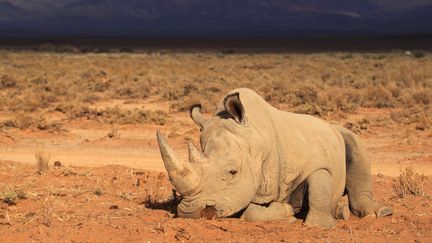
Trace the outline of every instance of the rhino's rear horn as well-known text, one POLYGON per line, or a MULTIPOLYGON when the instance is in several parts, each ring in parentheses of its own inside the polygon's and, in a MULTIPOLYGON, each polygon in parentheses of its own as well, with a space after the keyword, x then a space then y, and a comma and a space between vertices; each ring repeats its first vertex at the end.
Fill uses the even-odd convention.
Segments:
POLYGON ((198 163, 202 164, 209 160, 207 158, 203 152, 199 150, 190 142, 188 144, 188 149, 189 161, 193 163, 198 163))
POLYGON ((179 159, 174 152, 167 144, 161 135, 160 131, 157 131, 157 138, 161 155, 166 169, 169 175, 170 180, 173 185, 180 194, 185 195, 189 194, 198 186, 200 178, 199 171, 194 164, 184 162, 179 159))
POLYGON ((208 119, 204 117, 204 115, 200 112, 201 108, 201 106, 200 104, 196 104, 192 106, 190 110, 190 115, 192 119, 200 128, 201 129, 203 129, 208 120, 208 119))

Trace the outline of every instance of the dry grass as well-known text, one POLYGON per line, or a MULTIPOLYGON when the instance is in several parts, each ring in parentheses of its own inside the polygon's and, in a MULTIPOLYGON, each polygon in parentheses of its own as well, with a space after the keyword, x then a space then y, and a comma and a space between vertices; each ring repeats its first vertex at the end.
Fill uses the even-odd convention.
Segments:
POLYGON ((95 196, 99 196, 103 195, 103 192, 101 188, 96 188, 93 192, 93 194, 97 195, 95 196))
POLYGON ((51 159, 51 155, 48 153, 40 151, 39 151, 35 153, 36 162, 36 166, 37 170, 36 172, 37 174, 42 175, 47 172, 49 168, 48 163, 49 165, 49 160, 51 159))
POLYGON ((62 122, 56 121, 51 121, 47 119, 44 115, 40 114, 33 114, 17 113, 14 118, 6 120, 0 123, 0 127, 8 129, 8 128, 27 129, 45 130, 55 132, 60 132, 64 131, 62 122))
POLYGON ((341 111, 352 112, 361 107, 416 109, 425 109, 430 106, 432 98, 432 55, 426 55, 422 58, 412 58, 401 52, 376 54, 336 53, 310 54, 270 54, 204 53, 138 53, 80 54, 24 52, 0 52, 0 110, 4 111, 33 113, 59 111, 73 119, 83 117, 110 123, 150 123, 163 124, 165 113, 150 114, 145 110, 138 111, 110 110, 93 110, 86 108, 98 102, 105 101, 115 98, 127 101, 154 97, 171 102, 173 111, 183 111, 188 109, 191 104, 202 103, 204 111, 212 111, 222 95, 229 90, 239 87, 253 88, 272 104, 291 111, 317 115, 326 115, 341 111))
POLYGON ((111 125, 111 131, 107 134, 108 138, 114 139, 119 137, 120 135, 119 131, 119 127, 116 125, 111 125))
POLYGON ((165 112, 160 110, 154 111, 145 110, 141 109, 134 109, 132 110, 122 109, 118 106, 113 108, 97 109, 90 108, 85 106, 72 109, 68 114, 68 119, 85 118, 95 120, 103 123, 112 124, 131 124, 152 123, 160 125, 164 125, 168 117, 168 116, 165 112))
POLYGON ((359 134, 366 130, 368 130, 369 125, 370 121, 368 119, 364 118, 362 119, 357 121, 349 122, 345 123, 344 126, 345 127, 350 130, 354 132, 355 133, 359 134))
POLYGON ((391 119, 396 122, 405 125, 416 124, 416 129, 419 130, 427 130, 431 128, 432 126, 432 106, 427 105, 429 106, 419 107, 415 107, 393 112, 390 115, 391 119))
POLYGON ((2 201, 4 203, 8 205, 14 205, 16 204, 18 200, 25 199, 26 197, 26 195, 24 191, 17 189, 8 189, 0 194, 0 198, 2 201))
POLYGON ((424 189, 424 184, 426 177, 415 172, 414 172, 412 168, 409 167, 402 171, 398 178, 394 180, 393 188, 398 198, 405 198, 411 196, 418 196, 422 197, 426 195, 424 189))
POLYGON ((17 81, 12 77, 8 75, 3 75, 0 79, 0 88, 4 89, 11 88, 15 88, 17 85, 17 81))

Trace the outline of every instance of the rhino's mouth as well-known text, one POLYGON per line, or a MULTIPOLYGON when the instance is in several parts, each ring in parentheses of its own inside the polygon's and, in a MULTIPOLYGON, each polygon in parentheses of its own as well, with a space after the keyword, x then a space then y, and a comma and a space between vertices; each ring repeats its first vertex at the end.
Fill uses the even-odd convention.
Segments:
POLYGON ((211 199, 205 200, 191 200, 183 199, 178 206, 178 216, 186 218, 205 218, 209 219, 227 217, 235 213, 236 213, 230 205, 227 200, 215 200, 211 199))
POLYGON ((189 200, 186 198, 181 201, 177 208, 178 216, 185 218, 205 218, 209 219, 218 218, 222 218, 231 216, 242 210, 244 207, 240 205, 237 207, 230 206, 233 205, 229 201, 225 199, 221 199, 215 200, 216 199, 201 200, 195 199, 197 200, 189 200))

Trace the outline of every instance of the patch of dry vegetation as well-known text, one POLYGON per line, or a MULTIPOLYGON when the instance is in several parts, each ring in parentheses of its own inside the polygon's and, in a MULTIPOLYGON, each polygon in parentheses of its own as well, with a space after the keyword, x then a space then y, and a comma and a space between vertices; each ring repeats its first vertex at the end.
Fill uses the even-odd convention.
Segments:
POLYGON ((0 193, 0 198, 2 202, 8 205, 14 205, 16 204, 18 200, 25 199, 27 198, 26 193, 23 191, 19 189, 14 188, 10 188, 0 193))
POLYGON ((35 153, 36 165, 36 173, 40 175, 42 175, 46 173, 49 169, 49 160, 51 159, 51 155, 48 153, 40 151, 39 151, 35 153))
POLYGON ((109 133, 107 135, 108 138, 114 139, 119 137, 120 136, 119 127, 116 125, 111 125, 111 129, 109 133))
POLYGON ((424 188, 424 185, 426 177, 415 172, 414 172, 412 168, 408 167, 403 171, 401 173, 397 179, 396 178, 393 184, 393 188, 398 198, 405 198, 411 196, 419 196, 421 197, 426 196, 424 188))
POLYGON ((354 132, 355 133, 359 134, 363 132, 364 131, 368 130, 368 127, 370 122, 368 119, 364 118, 358 121, 352 122, 348 122, 344 124, 344 128, 345 127, 350 130, 354 132))
MULTIPOLYGON (((40 46, 44 49, 54 49, 48 53, 26 52, 20 53, 0 52, 0 111, 25 112, 58 111, 73 119, 83 117, 109 123, 149 123, 164 124, 167 115, 162 112, 152 112, 145 110, 135 110, 129 111, 117 108, 98 110, 87 108, 93 104, 113 99, 131 100, 144 99, 152 96, 171 103, 173 111, 186 111, 193 103, 202 103, 204 111, 212 111, 222 95, 229 90, 239 87, 248 87, 254 89, 274 105, 291 111, 321 116, 341 112, 352 112, 361 107, 388 108, 402 108, 402 112, 421 129, 430 129, 430 109, 432 98, 432 56, 426 53, 420 58, 415 58, 399 53, 372 54, 339 53, 317 54, 258 54, 216 53, 143 53, 77 54, 55 53, 58 47, 40 46), (412 109, 419 109, 429 112, 422 118, 414 118, 418 115, 408 112, 412 109)), ((397 117, 394 122, 406 122, 397 117)))
POLYGON ((163 125, 166 121, 168 116, 166 112, 159 110, 153 111, 138 109, 129 110, 123 109, 119 107, 100 109, 93 109, 85 106, 83 107, 78 107, 71 110, 68 114, 69 119, 81 118, 85 118, 99 121, 105 123, 111 124, 115 123, 120 124, 130 124, 153 123, 159 125, 163 125))
POLYGON ((25 129, 48 130, 46 131, 60 132, 64 131, 63 124, 59 121, 49 121, 44 115, 40 114, 26 114, 21 112, 16 114, 14 118, 6 120, 0 123, 0 128, 4 128, 8 129, 10 128, 25 129))
POLYGON ((398 111, 392 112, 390 115, 391 119, 396 122, 402 124, 407 125, 412 124, 416 124, 416 129, 419 130, 427 130, 431 128, 432 126, 432 106, 427 106, 423 107, 417 107, 409 108, 398 111))

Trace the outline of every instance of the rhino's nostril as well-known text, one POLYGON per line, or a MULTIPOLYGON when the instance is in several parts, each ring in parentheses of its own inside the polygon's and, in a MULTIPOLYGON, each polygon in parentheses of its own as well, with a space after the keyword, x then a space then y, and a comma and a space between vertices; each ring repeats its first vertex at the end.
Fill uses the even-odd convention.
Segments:
POLYGON ((206 206, 201 212, 200 214, 201 218, 210 219, 214 219, 216 216, 216 208, 213 206, 206 206))

